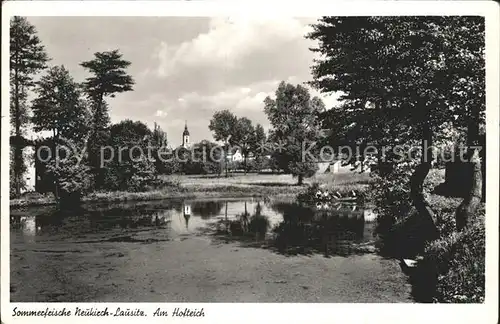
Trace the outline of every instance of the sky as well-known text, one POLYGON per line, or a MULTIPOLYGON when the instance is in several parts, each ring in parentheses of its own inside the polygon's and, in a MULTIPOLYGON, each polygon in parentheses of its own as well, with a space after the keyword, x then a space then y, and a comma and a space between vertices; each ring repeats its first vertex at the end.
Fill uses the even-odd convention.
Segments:
MULTIPOLYGON (((95 52, 119 49, 125 59, 131 62, 128 72, 135 80, 134 90, 108 99, 112 123, 125 119, 140 120, 152 128, 155 122, 167 133, 169 144, 175 146, 181 144, 182 132, 187 121, 192 143, 205 139, 213 140, 213 135, 208 128, 210 119, 216 111, 227 109, 239 117, 246 117, 263 125, 267 132, 270 126, 263 109, 265 96, 273 96, 279 82, 283 80, 295 84, 311 81, 310 68, 316 55, 308 49, 317 45, 312 41, 304 38, 315 18, 275 18, 271 19, 208 17, 28 17, 29 21, 34 25, 51 59, 49 66, 64 65, 78 83, 89 76, 79 63, 93 58, 95 52)), ((337 103, 337 95, 324 95, 312 90, 311 94, 321 96, 328 109, 337 103)))

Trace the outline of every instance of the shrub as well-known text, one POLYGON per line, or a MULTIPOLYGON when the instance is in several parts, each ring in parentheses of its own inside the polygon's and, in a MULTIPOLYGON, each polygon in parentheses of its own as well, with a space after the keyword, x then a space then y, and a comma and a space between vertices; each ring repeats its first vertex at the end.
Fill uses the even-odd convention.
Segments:
POLYGON ((47 171, 51 178, 56 179, 57 183, 58 197, 61 206, 75 207, 80 203, 82 195, 87 192, 90 187, 89 167, 84 164, 76 162, 78 160, 71 158, 73 159, 64 159, 52 160, 47 163, 47 171))
POLYGON ((465 303, 483 303, 485 294, 485 229, 483 220, 479 218, 468 228, 461 232, 452 232, 445 236, 437 240, 432 242, 426 247, 425 252, 424 261, 431 262, 435 264, 438 274, 435 301, 440 302, 465 303))

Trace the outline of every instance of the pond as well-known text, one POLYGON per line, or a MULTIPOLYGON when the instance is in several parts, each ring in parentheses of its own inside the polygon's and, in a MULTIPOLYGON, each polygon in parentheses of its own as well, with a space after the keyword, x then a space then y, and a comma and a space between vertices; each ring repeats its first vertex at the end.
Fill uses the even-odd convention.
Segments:
MULTIPOLYGON (((299 267, 303 257, 312 257, 311 268, 302 272, 319 271, 314 263, 326 257, 344 258, 349 257, 369 258, 373 258, 374 226, 375 216, 371 210, 355 204, 336 204, 326 212, 302 207, 293 202, 271 202, 251 199, 191 200, 172 200, 85 206, 77 211, 61 212, 52 207, 38 207, 11 210, 11 301, 158 301, 206 301, 203 296, 220 301, 308 301, 311 297, 284 295, 270 296, 269 292, 259 293, 257 278, 253 283, 247 279, 231 282, 243 274, 242 265, 247 262, 246 272, 254 270, 253 275, 272 276, 290 261, 277 265, 273 263, 294 256, 294 266, 299 267), (239 291, 239 297, 228 300, 235 289, 239 291), (251 288, 255 293, 244 291, 243 287, 251 288)), ((373 271, 373 263, 360 272, 373 271)), ((383 269, 387 264, 375 264, 383 269)))

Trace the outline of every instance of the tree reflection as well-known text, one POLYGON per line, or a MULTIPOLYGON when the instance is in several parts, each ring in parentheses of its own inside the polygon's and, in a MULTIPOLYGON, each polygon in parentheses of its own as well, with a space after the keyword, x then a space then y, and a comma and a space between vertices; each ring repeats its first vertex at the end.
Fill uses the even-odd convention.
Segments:
POLYGON ((193 215, 197 215, 201 217, 203 219, 208 219, 212 217, 216 216, 220 214, 224 206, 224 202, 222 201, 197 201, 199 202, 194 202, 190 205, 192 205, 192 211, 193 215))
POLYGON ((359 242, 363 239, 364 233, 364 220, 362 212, 351 208, 333 208, 329 205, 324 208, 307 207, 299 204, 278 204, 272 207, 283 213, 283 221, 276 225, 273 231, 275 235, 275 245, 281 253, 290 254, 299 254, 322 253, 326 256, 335 255, 346 255, 353 252, 353 243, 359 242))

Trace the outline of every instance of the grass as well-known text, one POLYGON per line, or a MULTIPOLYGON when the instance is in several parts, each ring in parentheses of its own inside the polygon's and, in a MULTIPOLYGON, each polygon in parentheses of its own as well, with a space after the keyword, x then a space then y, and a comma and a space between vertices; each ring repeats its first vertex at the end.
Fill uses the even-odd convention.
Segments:
MULTIPOLYGON (((426 198, 435 215, 434 221, 439 233, 439 238, 426 243, 423 238, 427 232, 418 214, 414 210, 406 217, 397 221, 391 229, 392 233, 397 233, 386 242, 393 253, 393 256, 413 258, 419 259, 418 268, 410 273, 410 281, 413 287, 413 295, 417 302, 472 303, 480 303, 484 301, 485 285, 485 231, 484 220, 485 214, 484 203, 482 203, 466 229, 457 233, 455 222, 455 211, 463 199, 461 198, 446 197, 431 193, 426 198)), ((444 181, 444 170, 431 170, 424 185, 427 192, 431 192, 436 186, 444 181)))
MULTIPOLYGON (((231 174, 227 177, 212 175, 182 175, 160 176, 163 183, 160 187, 143 192, 127 192, 121 191, 105 192, 92 192, 83 197, 83 203, 105 202, 142 201, 175 198, 232 198, 247 197, 278 198, 282 199, 294 197, 309 185, 317 183, 324 187, 331 188, 342 193, 346 193, 352 190, 362 192, 367 190, 370 179, 369 175, 345 171, 335 174, 319 174, 305 180, 302 186, 297 186, 297 179, 290 175, 280 174, 259 174, 253 173, 243 174, 239 173, 231 174)), ((11 199, 10 204, 11 208, 27 206, 35 206, 56 204, 52 194, 46 194, 30 193, 23 196, 19 199, 11 199)))

